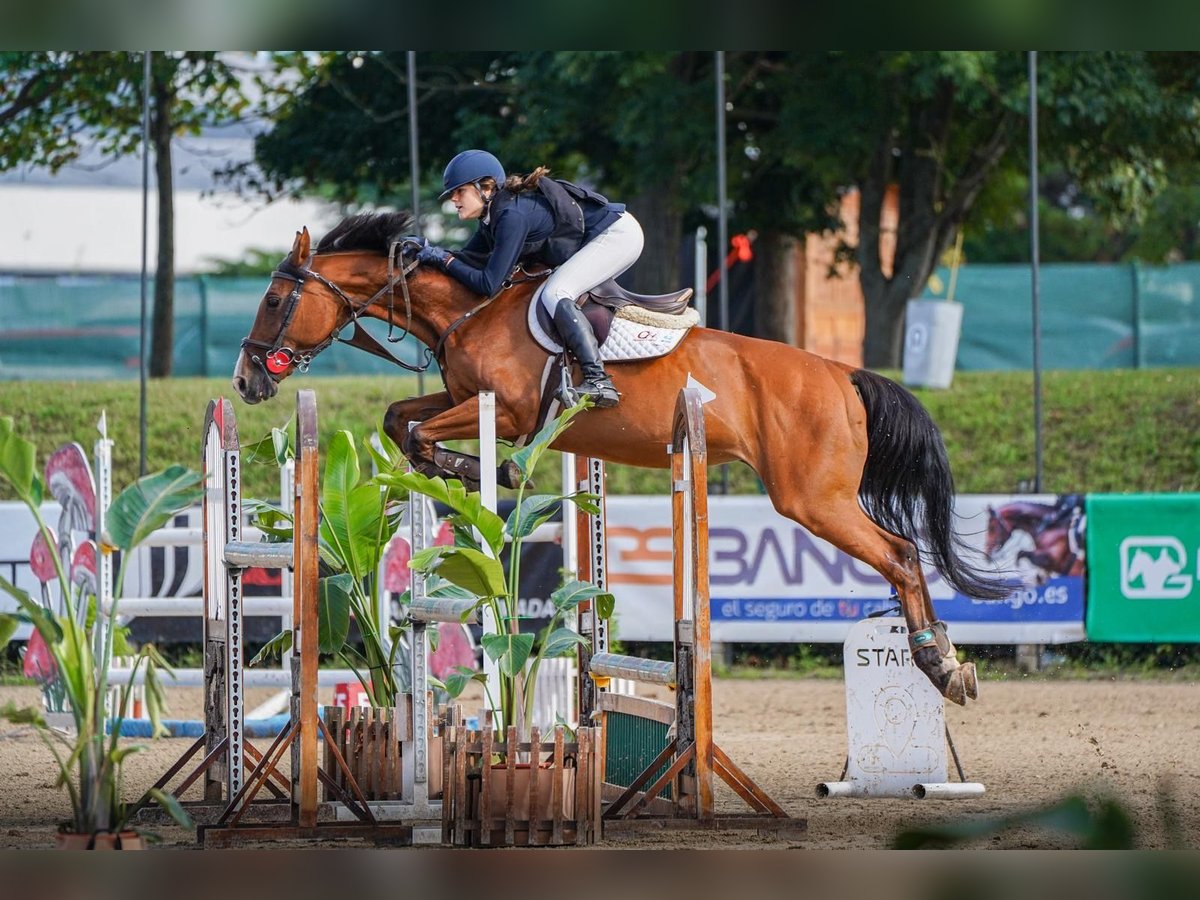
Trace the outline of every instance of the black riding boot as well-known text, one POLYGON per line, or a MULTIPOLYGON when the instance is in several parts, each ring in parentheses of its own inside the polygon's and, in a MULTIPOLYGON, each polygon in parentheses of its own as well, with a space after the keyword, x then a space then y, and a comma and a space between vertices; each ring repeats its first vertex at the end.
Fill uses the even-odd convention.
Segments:
POLYGON ((583 383, 573 389, 576 395, 590 397, 597 407, 613 407, 619 403, 619 395, 603 367, 595 335, 591 325, 575 305, 568 300, 562 300, 555 306, 554 323, 566 347, 579 363, 583 376, 583 383))

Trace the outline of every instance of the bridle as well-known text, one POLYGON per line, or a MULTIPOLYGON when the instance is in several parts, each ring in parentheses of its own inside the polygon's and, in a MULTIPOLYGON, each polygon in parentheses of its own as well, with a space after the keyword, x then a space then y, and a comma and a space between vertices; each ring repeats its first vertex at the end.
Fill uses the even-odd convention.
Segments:
POLYGON ((277 336, 269 343, 246 336, 241 343, 241 347, 263 351, 261 356, 253 353, 251 360, 267 377, 278 383, 291 365, 301 373, 306 372, 315 356, 336 341, 352 345, 386 359, 412 372, 425 372, 433 364, 435 353, 426 347, 424 363, 414 366, 396 357, 367 332, 360 322, 361 314, 386 294, 387 298, 388 343, 398 343, 411 333, 412 309, 407 277, 419 264, 415 258, 410 262, 404 263, 404 249, 409 245, 420 248, 421 243, 410 237, 391 243, 388 254, 388 276, 386 284, 365 301, 357 302, 335 283, 309 267, 296 265, 286 257, 272 273, 271 277, 291 281, 294 286, 284 302, 283 318, 277 336), (305 283, 310 280, 318 282, 342 300, 350 314, 347 322, 337 328, 320 344, 302 351, 285 345, 288 329, 298 309, 305 283), (405 307, 405 323, 400 337, 393 337, 395 293, 397 281, 400 285, 405 307), (348 324, 354 324, 354 332, 350 339, 341 338, 341 333, 348 324))

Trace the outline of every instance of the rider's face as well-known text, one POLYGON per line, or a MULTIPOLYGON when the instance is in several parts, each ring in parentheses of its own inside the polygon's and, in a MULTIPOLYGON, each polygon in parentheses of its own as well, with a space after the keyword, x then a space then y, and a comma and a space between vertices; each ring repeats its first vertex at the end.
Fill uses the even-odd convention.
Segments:
POLYGON ((456 207, 460 219, 465 220, 476 219, 480 217, 484 210, 484 201, 477 186, 471 183, 460 186, 449 197, 456 207))

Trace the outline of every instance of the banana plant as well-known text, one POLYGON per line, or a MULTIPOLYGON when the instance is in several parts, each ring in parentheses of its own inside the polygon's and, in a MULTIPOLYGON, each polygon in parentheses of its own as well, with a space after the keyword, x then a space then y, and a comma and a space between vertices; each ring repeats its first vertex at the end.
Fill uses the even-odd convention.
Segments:
MULTIPOLYGON (((375 483, 363 473, 353 436, 345 430, 334 433, 326 448, 321 487, 319 537, 322 576, 319 580, 319 651, 336 656, 343 665, 353 670, 366 692, 372 706, 394 706, 399 693, 407 686, 397 683, 396 663, 401 644, 400 629, 381 623, 378 614, 381 589, 379 569, 382 556, 399 522, 399 501, 404 498, 399 489, 375 483), (361 651, 349 638, 352 616, 362 641, 361 651)), ((293 521, 287 513, 262 502, 253 505, 256 525, 274 539, 292 540, 293 521)), ((292 452, 286 433, 278 430, 250 447, 252 460, 262 453, 283 464, 292 452)), ((380 466, 391 469, 401 457, 389 441, 380 450, 367 441, 363 449, 380 466)), ((252 666, 285 650, 291 643, 291 630, 280 632, 251 662, 252 666)))
MULTIPOLYGON (((145 477, 123 490, 108 509, 108 531, 97 540, 103 553, 122 553, 114 588, 114 604, 108 616, 114 626, 105 630, 99 648, 95 642, 99 612, 95 595, 70 582, 56 543, 40 511, 46 487, 37 473, 34 444, 13 432, 13 419, 0 417, 0 475, 32 514, 54 562, 63 612, 57 615, 14 584, 0 577, 0 587, 17 601, 17 613, 0 615, 0 641, 7 643, 21 623, 31 624, 43 639, 55 663, 76 731, 72 737, 50 728, 39 710, 6 704, 0 714, 10 721, 34 726, 56 760, 60 772, 56 784, 68 790, 73 814, 70 830, 85 834, 119 830, 127 824, 127 809, 121 798, 123 763, 143 746, 119 746, 120 726, 126 714, 134 677, 144 665, 147 706, 155 736, 161 733, 165 703, 160 671, 170 672, 153 645, 145 645, 134 653, 128 645, 128 630, 117 625, 117 612, 131 550, 181 511, 201 501, 203 476, 178 465, 145 477), (133 675, 122 689, 117 709, 110 715, 106 707, 108 669, 114 654, 134 657, 133 675)), ((151 795, 183 826, 190 827, 190 818, 174 798, 159 790, 151 795)))
MULTIPOLYGON (((403 471, 383 472, 374 479, 382 485, 424 495, 450 508, 455 545, 431 547, 414 554, 409 566, 414 570, 435 577, 431 590, 437 590, 447 582, 477 599, 474 609, 489 608, 496 631, 482 634, 483 651, 496 662, 500 673, 500 697, 487 697, 499 714, 501 727, 515 725, 526 740, 532 715, 537 672, 543 660, 567 655, 588 640, 566 624, 584 601, 592 600, 601 619, 612 616, 614 597, 591 583, 571 579, 550 595, 554 611, 547 627, 537 636, 520 632, 518 605, 522 543, 537 528, 549 520, 564 501, 592 513, 598 512, 598 496, 587 493, 526 495, 526 486, 543 455, 590 401, 583 400, 546 424, 531 442, 511 456, 521 476, 513 510, 506 520, 484 507, 479 492, 468 492, 460 482, 403 471), (503 560, 509 561, 506 573, 503 560)), ((482 676, 462 667, 443 686, 456 697, 472 679, 487 683, 482 676)))

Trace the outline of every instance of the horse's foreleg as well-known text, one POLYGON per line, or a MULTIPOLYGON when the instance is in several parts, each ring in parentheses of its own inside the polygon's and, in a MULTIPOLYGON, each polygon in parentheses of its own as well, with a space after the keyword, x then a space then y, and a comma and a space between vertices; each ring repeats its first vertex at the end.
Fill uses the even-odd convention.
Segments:
POLYGON ((395 445, 403 450, 408 437, 410 423, 423 422, 453 407, 453 401, 448 392, 440 393, 410 398, 390 404, 384 418, 383 429, 395 445))
MULTIPOLYGON (((419 459, 440 470, 440 474, 460 479, 471 489, 478 489, 482 475, 480 457, 439 446, 443 441, 478 438, 479 432, 478 424, 479 406, 478 397, 472 397, 457 407, 451 404, 425 420, 406 429, 401 448, 411 460, 419 459)), ((519 486, 519 470, 515 464, 506 459, 496 470, 496 479, 500 486, 514 488, 519 486)), ((503 434, 508 423, 506 414, 497 407, 497 434, 503 434)))
MULTIPOLYGON (((447 392, 397 401, 389 406, 384 422, 384 430, 419 472, 428 476, 452 477, 460 479, 471 488, 477 488, 481 479, 480 461, 478 457, 434 445, 427 453, 411 435, 410 423, 422 423, 453 408, 455 403, 447 392)), ((501 486, 515 488, 517 478, 514 464, 506 460, 497 470, 497 481, 501 486)))

